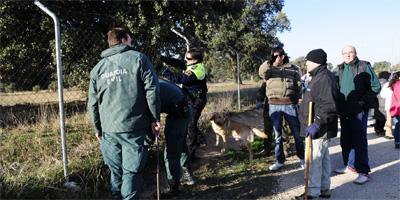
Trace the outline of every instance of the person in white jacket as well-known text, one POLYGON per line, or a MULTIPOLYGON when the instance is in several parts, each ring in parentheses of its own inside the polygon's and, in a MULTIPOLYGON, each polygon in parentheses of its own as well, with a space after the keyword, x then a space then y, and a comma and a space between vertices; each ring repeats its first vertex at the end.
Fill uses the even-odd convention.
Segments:
POLYGON ((392 139, 393 138, 392 129, 392 121, 389 110, 390 110, 391 103, 392 91, 389 87, 389 82, 388 82, 384 84, 380 93, 380 96, 385 99, 385 106, 386 120, 387 118, 385 125, 385 135, 384 137, 388 139, 392 139))

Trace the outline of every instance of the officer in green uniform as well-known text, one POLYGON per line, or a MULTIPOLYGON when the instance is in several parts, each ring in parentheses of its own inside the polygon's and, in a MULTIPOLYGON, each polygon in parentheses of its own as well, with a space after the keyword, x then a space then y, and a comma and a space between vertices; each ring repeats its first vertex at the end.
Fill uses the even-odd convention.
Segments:
POLYGON ((91 70, 90 77, 88 110, 95 128, 96 136, 100 141, 100 147, 103 155, 104 161, 111 171, 110 184, 112 196, 118 199, 138 199, 139 183, 139 176, 145 163, 147 155, 147 149, 144 145, 145 136, 150 132, 154 134, 158 135, 160 126, 160 102, 158 80, 154 72, 152 64, 144 54, 133 50, 130 46, 124 44, 131 41, 131 39, 127 31, 121 28, 113 28, 108 33, 108 40, 109 48, 101 53, 102 60, 91 70))

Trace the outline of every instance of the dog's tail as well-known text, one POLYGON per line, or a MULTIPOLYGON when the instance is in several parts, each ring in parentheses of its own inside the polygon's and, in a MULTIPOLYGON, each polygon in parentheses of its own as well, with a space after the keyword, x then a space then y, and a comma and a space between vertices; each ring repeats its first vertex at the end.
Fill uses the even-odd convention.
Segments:
POLYGON ((262 131, 256 128, 252 128, 252 130, 251 128, 252 132, 256 133, 254 134, 262 138, 268 138, 268 136, 262 131))

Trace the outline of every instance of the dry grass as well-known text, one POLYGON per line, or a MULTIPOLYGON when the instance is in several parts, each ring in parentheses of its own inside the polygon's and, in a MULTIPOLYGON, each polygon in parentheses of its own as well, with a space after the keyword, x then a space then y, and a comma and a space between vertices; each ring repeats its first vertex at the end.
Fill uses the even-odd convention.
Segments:
MULTIPOLYGON (((50 92, 46 90, 44 90, 36 93, 34 92, 26 92, 4 93, 0 93, 0 105, 5 106, 10 106, 18 104, 28 104, 26 103, 35 104, 41 104, 54 102, 58 102, 58 96, 57 92, 50 92)), ((69 90, 65 89, 64 92, 64 102, 82 101, 86 100, 86 93, 78 90, 69 90)))
MULTIPOLYGON (((102 196, 103 192, 107 190, 108 183, 106 171, 102 166, 102 158, 99 149, 99 144, 95 137, 89 121, 89 117, 86 113, 74 115, 66 119, 67 143, 69 166, 69 173, 82 184, 83 190, 80 194, 73 194, 66 192, 49 190, 49 188, 62 188, 63 178, 63 174, 59 125, 58 111, 48 106, 44 105, 40 107, 37 122, 32 124, 19 122, 19 127, 0 129, 0 185, 6 185, 6 188, 0 188, 0 198, 100 198, 104 198, 108 196, 102 196)), ((203 112, 200 124, 201 129, 207 130, 209 125, 206 120, 211 112, 219 112, 225 110, 234 110, 236 91, 236 87, 235 83, 226 83, 222 84, 209 84, 209 92, 213 94, 203 112)), ((200 176, 209 177, 215 176, 209 169, 199 170, 200 176)), ((247 82, 240 88, 257 88, 260 84, 247 82)), ((241 166, 235 171, 239 171, 246 168, 247 164, 243 167, 243 163, 232 163, 230 167, 241 166)), ((30 99, 29 93, 14 95, 26 95, 26 101, 30 99)), ((40 93, 31 93, 31 95, 44 95, 40 93)), ((10 95, 9 98, 17 98, 10 95)), ((247 98, 244 94, 242 98, 247 98)), ((0 101, 4 102, 3 97, 0 101)))
MULTIPOLYGON (((58 92, 52 92, 45 90, 37 92, 28 92, 30 91, 25 92, 5 93, 0 93, 0 105, 5 106, 10 106, 18 104, 28 104, 26 103, 35 104, 41 104, 54 102, 58 102, 58 92)), ((64 98, 65 102, 81 101, 85 101, 87 96, 86 91, 83 91, 71 89, 64 89, 64 98)), ((225 83, 209 83, 208 86, 209 92, 215 92, 232 91, 237 90, 237 84, 234 82, 227 82, 225 83)), ((258 87, 261 83, 250 81, 243 81, 243 84, 239 86, 241 89, 258 87)))

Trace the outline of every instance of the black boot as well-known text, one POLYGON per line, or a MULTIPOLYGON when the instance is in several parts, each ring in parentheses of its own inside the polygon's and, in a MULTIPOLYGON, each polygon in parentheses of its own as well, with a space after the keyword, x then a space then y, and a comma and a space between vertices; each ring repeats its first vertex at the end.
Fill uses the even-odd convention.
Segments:
POLYGON ((169 186, 169 190, 166 191, 161 193, 160 195, 160 199, 170 199, 179 195, 180 191, 179 189, 180 183, 179 179, 178 181, 172 180, 168 180, 169 186))

